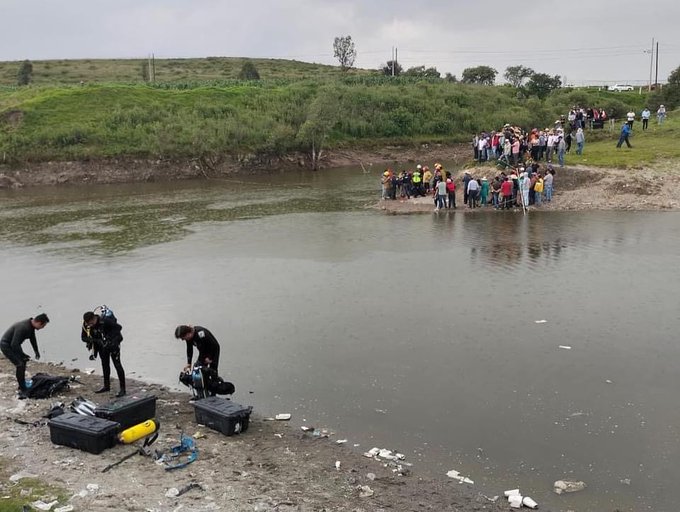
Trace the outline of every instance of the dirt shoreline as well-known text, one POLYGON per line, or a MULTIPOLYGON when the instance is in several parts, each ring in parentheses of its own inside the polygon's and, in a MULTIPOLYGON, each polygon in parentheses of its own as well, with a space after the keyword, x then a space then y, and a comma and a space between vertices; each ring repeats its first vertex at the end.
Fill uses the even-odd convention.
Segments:
MULTIPOLYGON (((96 159, 84 161, 31 162, 16 166, 0 165, 0 189, 50 185, 103 184, 168 181, 218 178, 235 174, 250 174, 304 169, 306 165, 303 154, 295 154, 268 163, 244 164, 230 160, 226 160, 213 168, 207 169, 194 160, 159 160, 124 158, 96 159)), ((424 144, 417 146, 385 146, 374 150, 350 149, 337 149, 324 152, 321 165, 324 170, 349 166, 380 166, 398 163, 435 160, 462 163, 469 157, 469 149, 467 144, 444 145, 440 144, 424 144)))
MULTIPOLYGON (((239 436, 228 437, 196 424, 188 392, 177 392, 160 385, 131 380, 128 384, 129 394, 155 394, 158 398, 156 415, 161 425, 160 437, 153 448, 165 449, 178 444, 180 432, 205 435, 196 441, 199 448, 198 460, 185 468, 168 472, 148 458, 137 455, 105 474, 101 469, 134 451, 134 447, 121 445, 95 455, 52 444, 42 417, 54 402, 70 403, 78 395, 102 404, 108 397, 92 393, 101 383, 101 375, 89 375, 54 364, 29 362, 29 372, 80 377, 72 389, 60 396, 45 400, 17 400, 15 393, 16 384, 12 366, 2 357, 0 364, 0 493, 14 507, 0 510, 18 510, 39 500, 47 503, 57 498, 56 508, 72 504, 74 511, 193 511, 212 510, 235 511, 423 511, 498 511, 508 509, 503 499, 491 504, 478 488, 448 478, 434 479, 418 476, 418 467, 409 467, 404 476, 393 472, 393 466, 362 456, 360 451, 371 447, 352 448, 352 441, 339 445, 335 436, 318 437, 299 429, 299 424, 267 421, 256 411, 247 432, 239 436), (169 488, 181 489, 192 483, 200 484, 200 489, 193 489, 178 497, 166 497, 169 488), (11 482, 9 477, 22 471, 34 477, 11 482), (368 486, 374 494, 362 497, 362 486, 368 486), (88 491, 88 484, 96 484, 96 489, 88 491)), ((233 401, 247 404, 249 396, 237 390, 233 401)))
MULTIPOLYGON (((236 174, 250 174, 297 170, 304 167, 301 155, 292 155, 269 165, 243 166, 234 162, 224 162, 217 168, 207 171, 192 161, 177 161, 126 159, 108 159, 85 161, 32 163, 16 168, 0 165, 0 190, 49 185, 87 185, 142 182, 163 182, 190 179, 210 179, 236 174)), ((596 168, 581 166, 556 167, 554 200, 541 206, 542 210, 675 210, 680 209, 680 164, 673 161, 667 161, 637 169, 596 168)), ((374 150, 358 149, 338 149, 327 152, 322 162, 325 171, 348 166, 381 167, 407 163, 443 161, 458 168, 470 162, 470 150, 467 144, 424 144, 419 146, 385 146, 374 150)), ((431 213, 434 207, 430 198, 375 202, 374 208, 395 214, 408 213, 431 213)), ((475 178, 487 177, 491 179, 498 171, 493 165, 486 165, 467 168, 475 178)), ((457 212, 467 211, 462 202, 462 171, 457 171, 457 212)))

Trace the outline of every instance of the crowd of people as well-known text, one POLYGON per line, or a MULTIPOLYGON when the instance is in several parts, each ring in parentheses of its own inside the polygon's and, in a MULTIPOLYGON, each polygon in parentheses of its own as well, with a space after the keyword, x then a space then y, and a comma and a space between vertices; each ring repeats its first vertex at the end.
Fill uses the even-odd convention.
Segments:
POLYGON ((582 155, 586 140, 585 129, 601 128, 609 118, 608 113, 602 108, 574 106, 568 113, 555 121, 553 127, 547 127, 542 130, 535 128, 528 132, 524 132, 521 128, 507 124, 499 131, 483 132, 474 135, 472 139, 473 156, 476 161, 481 163, 497 159, 503 165, 517 167, 520 162, 528 163, 544 161, 552 165, 554 157, 561 168, 565 166, 565 157, 572 150, 572 146, 576 145, 575 154, 582 155))
MULTIPOLYGON (((519 127, 506 124, 499 130, 474 134, 471 143, 474 160, 479 163, 494 162, 501 171, 490 183, 486 178, 474 179, 466 172, 460 183, 463 194, 463 203, 470 208, 489 205, 498 208, 539 205, 544 201, 552 201, 555 170, 553 164, 555 157, 560 167, 565 166, 565 157, 574 147, 577 155, 583 155, 586 141, 586 129, 602 128, 606 121, 615 119, 603 108, 574 106, 569 112, 556 120, 553 127, 540 130, 536 128, 526 132, 519 127), (544 172, 541 168, 542 162, 547 166, 544 172)), ((426 196, 431 194, 437 211, 444 208, 456 208, 456 181, 450 172, 444 170, 441 164, 436 163, 432 172, 428 166, 417 165, 415 170, 402 170, 398 172, 386 168, 381 180, 383 200, 426 196)), ((637 115, 632 109, 626 114, 616 147, 620 148, 625 143, 628 147, 632 147, 629 140, 637 115)), ((643 130, 647 129, 652 113, 646 106, 640 114, 643 130)), ((656 112, 658 124, 662 124, 667 116, 664 104, 656 112)))
MULTIPOLYGON (((496 160, 502 165, 517 167, 520 162, 528 163, 545 161, 552 164, 555 157, 560 167, 565 166, 565 158, 575 144, 575 152, 578 156, 583 154, 586 141, 586 129, 602 128, 605 122, 616 120, 602 108, 574 106, 566 115, 562 115, 555 121, 554 126, 540 130, 536 128, 527 133, 518 127, 506 124, 501 130, 474 134, 471 142, 474 160, 481 163, 496 160)), ((617 147, 625 142, 631 147, 628 139, 633 129, 634 122, 638 116, 631 110, 625 114, 625 123, 629 128, 622 127, 621 138, 617 147)), ((646 106, 640 113, 643 131, 647 129, 652 113, 646 106)), ((660 105, 656 113, 658 124, 662 124, 666 117, 665 105, 660 105)))
POLYGON ((383 200, 409 199, 413 197, 432 197, 436 212, 445 209, 457 209, 456 194, 459 185, 462 190, 463 205, 471 209, 482 207, 492 207, 496 209, 508 209, 533 205, 540 206, 544 201, 548 202, 552 201, 555 171, 552 165, 548 164, 545 172, 541 170, 541 164, 535 161, 514 168, 509 167, 502 170, 490 181, 485 177, 474 179, 469 171, 465 171, 458 185, 455 178, 438 163, 434 164, 434 172, 427 166, 417 165, 415 171, 403 170, 397 173, 390 169, 385 169, 381 180, 383 200))

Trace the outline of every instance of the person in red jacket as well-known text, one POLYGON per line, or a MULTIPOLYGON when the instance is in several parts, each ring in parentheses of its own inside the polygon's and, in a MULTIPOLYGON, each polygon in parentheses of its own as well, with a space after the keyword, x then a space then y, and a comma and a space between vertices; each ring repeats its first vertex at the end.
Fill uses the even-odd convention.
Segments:
POLYGON ((456 208, 456 203, 455 192, 456 188, 452 178, 446 178, 446 187, 448 198, 447 208, 456 208))
POLYGON ((511 209, 512 207, 513 184, 511 180, 505 177, 501 185, 501 194, 503 198, 503 207, 506 209, 511 209))

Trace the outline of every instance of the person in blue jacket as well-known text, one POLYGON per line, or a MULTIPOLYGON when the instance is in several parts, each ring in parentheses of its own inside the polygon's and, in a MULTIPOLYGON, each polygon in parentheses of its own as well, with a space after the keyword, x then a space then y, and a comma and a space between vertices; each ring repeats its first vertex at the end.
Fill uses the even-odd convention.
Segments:
POLYGON ((617 148, 621 148, 622 144, 625 142, 628 148, 633 148, 629 141, 629 137, 631 132, 631 128, 628 123, 624 123, 621 129, 620 137, 618 142, 616 146, 617 148))

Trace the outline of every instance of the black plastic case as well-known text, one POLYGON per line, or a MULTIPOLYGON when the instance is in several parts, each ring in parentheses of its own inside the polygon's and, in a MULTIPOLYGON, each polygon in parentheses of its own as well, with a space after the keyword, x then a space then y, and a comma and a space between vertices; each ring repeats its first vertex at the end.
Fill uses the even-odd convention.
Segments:
POLYGON ((117 435, 120 430, 120 425, 115 422, 100 418, 73 413, 65 413, 48 421, 52 443, 82 450, 90 453, 97 454, 108 448, 113 447, 117 442, 117 435))
POLYGON ((156 413, 156 396, 152 395, 148 396, 126 396, 98 406, 95 410, 95 416, 119 423, 122 430, 154 418, 156 413))
POLYGON ((193 403, 195 410, 195 416, 197 423, 205 425, 210 428, 229 436, 246 432, 248 428, 250 415, 252 411, 252 406, 244 406, 223 398, 215 396, 196 401, 193 403))

